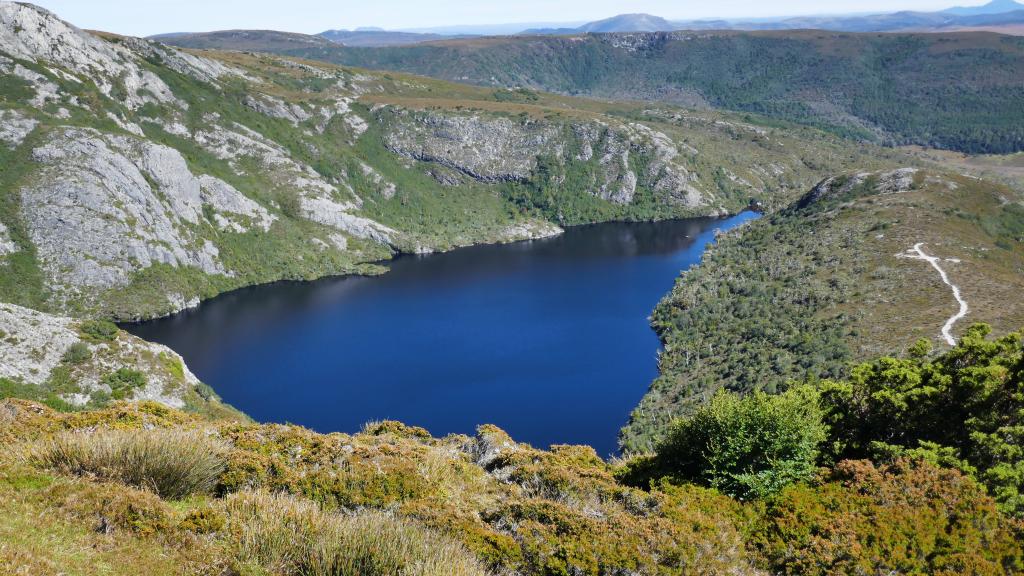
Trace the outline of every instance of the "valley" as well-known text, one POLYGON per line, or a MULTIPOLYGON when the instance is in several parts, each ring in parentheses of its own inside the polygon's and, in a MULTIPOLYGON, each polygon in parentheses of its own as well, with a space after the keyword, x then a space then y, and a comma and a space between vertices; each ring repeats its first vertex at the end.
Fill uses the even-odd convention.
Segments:
MULTIPOLYGON (((698 574, 1016 574, 1024 572, 1024 297, 1024 44, 1021 37, 983 32, 850 32, 838 30, 661 30, 676 24, 641 13, 521 36, 380 40, 384 30, 336 31, 335 40, 359 36, 360 49, 296 32, 245 29, 142 38, 82 29, 33 4, 0 0, 0 574, 295 576, 662 576, 698 574)), ((935 21, 986 20, 990 6, 952 9, 935 21)))

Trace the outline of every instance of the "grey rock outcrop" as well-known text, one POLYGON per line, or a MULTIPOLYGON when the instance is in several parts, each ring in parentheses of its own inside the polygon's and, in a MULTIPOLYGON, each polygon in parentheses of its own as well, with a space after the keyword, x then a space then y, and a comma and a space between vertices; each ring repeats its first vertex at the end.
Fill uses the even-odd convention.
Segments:
POLYGON ((288 121, 295 125, 308 120, 313 117, 310 113, 300 106, 296 104, 288 104, 276 98, 269 96, 261 96, 247 95, 243 102, 246 106, 255 111, 267 116, 288 121))
POLYGON ((18 147, 28 134, 32 132, 38 124, 37 120, 30 118, 19 112, 14 110, 4 110, 0 109, 0 141, 12 148, 18 147))
POLYGON ((109 396, 112 391, 104 377, 121 369, 135 370, 145 375, 145 383, 127 392, 127 399, 155 401, 176 408, 185 408, 187 398, 194 395, 200 382, 186 367, 181 357, 165 346, 150 343, 121 331, 108 341, 85 341, 79 330, 80 323, 70 318, 52 315, 9 304, 0 303, 0 377, 35 386, 45 386, 56 368, 67 367, 71 388, 58 391, 59 396, 68 403, 81 406, 100 395, 109 396), (68 362, 66 354, 74 344, 84 351, 74 362, 68 362))
POLYGON ((229 274, 219 261, 217 247, 192 232, 203 216, 204 203, 232 217, 243 217, 261 226, 269 226, 270 214, 226 184, 208 176, 195 177, 177 150, 128 136, 103 134, 91 129, 66 128, 55 132, 46 143, 34 150, 33 159, 43 165, 36 179, 21 192, 23 217, 51 285, 63 297, 88 296, 90 292, 125 285, 133 273, 158 263, 194 267, 208 274, 229 274))
POLYGON ((563 163, 570 161, 592 163, 595 179, 593 194, 607 201, 623 205, 632 203, 638 186, 643 185, 685 206, 694 207, 710 203, 712 197, 696 188, 696 177, 677 161, 683 154, 667 135, 640 124, 612 125, 597 121, 570 121, 567 131, 561 124, 535 120, 516 121, 506 118, 410 111, 388 107, 377 109, 378 118, 388 127, 384 137, 385 145, 396 154, 420 161, 435 163, 463 173, 482 182, 523 181, 531 178, 541 156, 552 157, 563 163), (643 157, 646 171, 639 175, 632 166, 634 157, 643 157), (575 153, 566 153, 571 143, 575 153))
POLYGON ((385 145, 397 154, 418 160, 437 163, 465 173, 478 180, 488 182, 527 180, 536 165, 536 156, 550 148, 559 131, 555 126, 538 123, 518 123, 506 118, 491 118, 479 116, 444 115, 435 113, 417 114, 398 109, 399 120, 385 136, 385 145))
POLYGON ((172 91, 158 76, 140 66, 134 54, 126 48, 103 41, 66 23, 50 12, 32 5, 5 1, 0 3, 0 50, 14 57, 29 60, 55 62, 95 82, 103 94, 111 97, 118 96, 129 108, 137 108, 148 102, 162 103, 177 102, 172 91))
POLYGON ((0 222, 0 258, 18 251, 18 247, 11 238, 7 226, 2 222, 0 222))

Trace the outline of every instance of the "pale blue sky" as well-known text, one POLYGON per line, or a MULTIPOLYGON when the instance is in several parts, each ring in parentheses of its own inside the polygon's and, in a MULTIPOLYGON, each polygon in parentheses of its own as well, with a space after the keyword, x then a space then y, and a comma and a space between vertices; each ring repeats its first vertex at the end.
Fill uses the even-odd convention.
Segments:
POLYGON ((786 0, 774 2, 758 0, 594 0, 205 0, 34 0, 79 27, 142 36, 165 32, 218 30, 232 28, 269 29, 314 33, 327 29, 378 26, 392 29, 471 24, 538 22, 590 21, 622 13, 645 12, 671 19, 689 19, 715 17, 732 18, 855 12, 888 12, 900 10, 935 10, 957 5, 979 5, 986 0, 786 0))

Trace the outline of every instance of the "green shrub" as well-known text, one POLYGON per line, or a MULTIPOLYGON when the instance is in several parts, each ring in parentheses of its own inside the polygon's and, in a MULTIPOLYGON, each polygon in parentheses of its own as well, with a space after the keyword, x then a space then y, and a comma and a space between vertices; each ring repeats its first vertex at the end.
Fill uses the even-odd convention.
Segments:
POLYGON ((669 476, 710 486, 736 498, 746 499, 770 496, 792 482, 808 479, 814 474, 819 445, 826 435, 816 389, 808 386, 799 386, 777 396, 758 393, 745 397, 726 392, 716 395, 710 403, 700 408, 689 418, 677 420, 658 447, 656 459, 658 469, 669 476))
POLYGON ((820 383, 822 405, 831 431, 825 458, 831 461, 868 458, 878 461, 889 461, 901 456, 927 460, 945 466, 953 467, 985 484, 1004 512, 1024 517, 1024 427, 1020 422, 1024 409, 1024 344, 1021 333, 1012 333, 997 339, 989 340, 990 327, 979 324, 968 328, 957 345, 945 354, 928 360, 925 349, 916 347, 908 358, 883 358, 856 366, 847 381, 820 383))
POLYGON ((128 368, 121 368, 114 372, 107 374, 102 378, 102 382, 111 388, 111 397, 118 400, 130 397, 131 393, 135 390, 145 387, 146 383, 146 377, 140 371, 128 368))
POLYGON ((225 448, 202 433, 154 429, 147 431, 108 430, 91 433, 73 432, 63 433, 38 446, 33 453, 33 460, 41 466, 68 474, 92 476, 152 490, 162 497, 175 499, 196 493, 207 493, 212 490, 225 466, 225 448))
POLYGON ((83 342, 74 342, 65 352, 62 359, 65 363, 74 365, 81 364, 89 360, 92 354, 88 345, 83 342))
POLYGON ((105 342, 112 341, 116 338, 119 329, 114 323, 104 320, 85 320, 79 327, 79 331, 85 339, 100 342, 105 342))
POLYGON ((228 531, 234 539, 232 552, 241 569, 258 567, 275 574, 313 576, 353 575, 368 576, 481 576, 485 574, 478 561, 461 546, 410 521, 379 512, 366 512, 353 515, 343 515, 324 512, 316 504, 289 496, 243 491, 228 497, 225 505, 228 531))

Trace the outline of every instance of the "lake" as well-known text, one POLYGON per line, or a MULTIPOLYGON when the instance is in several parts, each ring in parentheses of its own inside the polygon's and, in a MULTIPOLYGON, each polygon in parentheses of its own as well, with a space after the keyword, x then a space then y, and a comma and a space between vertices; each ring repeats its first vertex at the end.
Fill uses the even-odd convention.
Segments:
POLYGON ((192 371, 227 401, 257 420, 296 423, 323 432, 359 430, 367 421, 392 419, 427 428, 432 434, 473 433, 477 424, 495 423, 515 439, 544 449, 551 444, 589 444, 605 457, 616 452, 618 431, 657 374, 656 354, 660 344, 646 320, 656 304, 671 288, 680 271, 697 262, 718 228, 725 231, 757 216, 748 212, 725 219, 695 219, 645 223, 611 223, 571 228, 561 237, 510 244, 469 247, 444 254, 400 257, 389 263, 389 273, 376 277, 344 276, 312 282, 284 282, 230 292, 172 317, 124 327, 141 338, 166 344, 182 355, 192 371))

